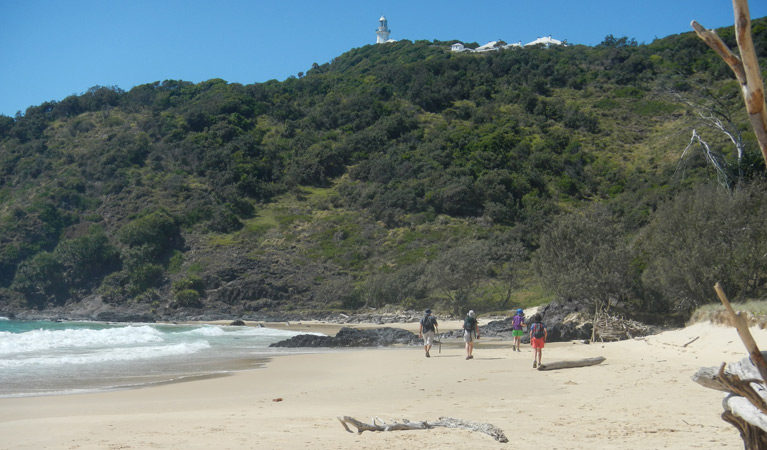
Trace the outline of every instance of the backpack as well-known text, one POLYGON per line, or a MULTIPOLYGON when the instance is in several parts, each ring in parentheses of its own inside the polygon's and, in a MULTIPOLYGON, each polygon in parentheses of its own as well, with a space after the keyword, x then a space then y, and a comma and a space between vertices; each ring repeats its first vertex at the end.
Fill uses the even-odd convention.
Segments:
POLYGON ((544 329, 545 331, 545 326, 541 323, 539 322, 532 325, 533 335, 534 338, 544 338, 545 334, 544 329))
POLYGON ((426 332, 431 331, 435 331, 434 324, 435 320, 434 316, 428 315, 430 316, 426 316, 421 319, 421 323, 423 327, 423 331, 426 332))
POLYGON ((473 331, 477 330, 476 329, 476 318, 472 317, 466 317, 463 326, 464 330, 473 331))

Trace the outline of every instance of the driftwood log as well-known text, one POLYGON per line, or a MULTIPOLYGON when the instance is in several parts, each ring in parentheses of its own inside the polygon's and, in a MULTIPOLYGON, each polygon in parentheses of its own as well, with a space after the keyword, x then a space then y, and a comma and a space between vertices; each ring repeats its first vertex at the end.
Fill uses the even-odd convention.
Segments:
POLYGON ((471 431, 484 433, 490 436, 497 441, 503 443, 507 443, 508 439, 500 428, 490 424, 469 421, 446 417, 440 417, 438 421, 430 423, 426 421, 416 422, 412 422, 406 419, 401 422, 395 422, 388 424, 376 416, 371 423, 365 423, 348 416, 338 417, 338 419, 347 432, 354 433, 348 425, 354 426, 359 434, 365 431, 388 431, 421 430, 430 429, 438 427, 465 429, 471 431))
POLYGON ((569 368, 583 367, 595 365, 602 363, 606 359, 603 357, 598 357, 594 358, 589 358, 577 360, 565 361, 557 361, 545 364, 541 364, 538 368, 539 371, 555 370, 569 368))
POLYGON ((765 373, 767 373, 766 355, 760 351, 753 338, 746 323, 741 316, 734 311, 719 283, 714 287, 731 320, 748 351, 749 357, 728 366, 725 362, 718 368, 702 368, 693 376, 693 380, 705 387, 722 391, 728 394, 723 401, 722 419, 733 426, 739 431, 746 450, 767 449, 767 389, 765 373))
POLYGON ((702 368, 693 376, 693 380, 704 387, 725 392, 729 394, 724 398, 722 419, 734 426, 740 433, 746 449, 767 449, 767 390, 758 370, 748 357, 740 361, 731 365, 722 364, 720 368, 712 367, 702 368))

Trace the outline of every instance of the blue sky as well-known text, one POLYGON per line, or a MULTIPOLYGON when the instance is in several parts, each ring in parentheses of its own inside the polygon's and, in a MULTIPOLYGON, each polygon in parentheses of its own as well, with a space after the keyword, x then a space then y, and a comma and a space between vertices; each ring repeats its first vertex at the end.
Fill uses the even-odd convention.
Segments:
MULTIPOLYGON (((495 40, 526 43, 547 35, 576 44, 597 45, 608 35, 632 37, 643 44, 665 36, 691 31, 690 21, 694 19, 710 29, 734 24, 731 0, 508 0, 504 1, 400 0, 379 1, 237 0, 0 0, 0 114, 12 116, 28 107, 82 93, 92 86, 116 86, 127 91, 140 84, 171 79, 198 82, 214 78, 244 84, 280 79, 306 71, 316 62, 322 65, 349 50, 374 43, 379 16, 386 15, 393 40, 457 40, 482 44, 495 40)), ((750 1, 752 19, 767 16, 767 0, 750 1)))

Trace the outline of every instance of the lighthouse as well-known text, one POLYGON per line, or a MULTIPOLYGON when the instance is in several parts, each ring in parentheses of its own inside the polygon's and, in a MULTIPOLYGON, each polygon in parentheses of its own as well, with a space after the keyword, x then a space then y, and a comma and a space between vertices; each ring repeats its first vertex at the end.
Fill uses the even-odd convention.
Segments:
POLYGON ((383 15, 379 20, 379 26, 376 32, 377 37, 376 44, 382 43, 386 43, 389 39, 390 31, 388 27, 387 19, 383 15))

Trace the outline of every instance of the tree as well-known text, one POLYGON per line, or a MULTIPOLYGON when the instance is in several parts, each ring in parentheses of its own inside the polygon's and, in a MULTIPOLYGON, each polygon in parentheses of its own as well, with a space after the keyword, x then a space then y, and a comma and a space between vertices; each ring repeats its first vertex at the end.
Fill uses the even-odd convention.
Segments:
POLYGON ((62 241, 53 252, 61 267, 61 276, 68 286, 80 286, 99 279, 105 274, 119 266, 119 254, 116 248, 110 244, 102 227, 94 226, 89 231, 87 235, 72 239, 62 241))
POLYGON ((473 241, 447 250, 429 264, 425 276, 430 288, 446 298, 452 313, 459 316, 465 314, 482 283, 489 276, 489 265, 492 249, 488 241, 473 241))
POLYGON ((506 309, 509 305, 514 291, 520 287, 520 273, 523 267, 526 267, 528 262, 528 252, 522 242, 504 237, 495 240, 493 247, 493 256, 494 264, 493 277, 490 283, 490 287, 495 297, 498 301, 497 309, 506 309))
POLYGON ((392 272, 388 271, 379 271, 368 278, 363 293, 366 306, 378 308, 390 304, 404 304, 407 299, 411 298, 415 299, 419 298, 423 298, 426 294, 423 284, 419 282, 423 274, 423 270, 421 265, 414 266, 406 266, 392 272))
POLYGON ((633 254, 627 243, 620 228, 604 208, 596 207, 582 213, 578 212, 557 217, 551 225, 543 231, 539 248, 533 256, 534 267, 543 284, 558 296, 563 298, 586 302, 597 312, 607 311, 613 305, 631 299, 636 292, 638 275, 632 265, 633 254))
POLYGON ((41 252, 20 264, 10 289, 23 293, 30 304, 42 309, 49 303, 55 303, 59 300, 63 300, 64 293, 63 288, 64 284, 61 276, 62 266, 55 256, 50 252, 41 252))
POLYGON ((765 295, 767 278, 767 230, 763 227, 767 219, 767 205, 764 201, 767 189, 763 182, 737 188, 731 192, 714 185, 702 186, 683 193, 659 207, 648 229, 644 232, 639 244, 644 256, 642 280, 647 291, 660 296, 670 309, 688 313, 704 303, 717 302, 711 288, 719 281, 734 299, 758 298, 765 295))
POLYGON ((166 213, 162 211, 157 211, 136 219, 122 227, 118 233, 118 240, 122 243, 131 248, 145 248, 148 257, 153 258, 159 257, 174 245, 177 238, 179 230, 175 220, 166 213))
POLYGON ((765 91, 751 33, 751 23, 747 0, 733 0, 735 20, 735 27, 740 56, 735 55, 719 37, 714 30, 707 30, 696 21, 692 21, 691 25, 701 39, 714 50, 731 68, 741 86, 741 90, 752 127, 756 135, 766 164, 767 164, 767 103, 765 103, 765 91))
POLYGON ((692 125, 692 136, 690 142, 682 153, 682 161, 689 151, 698 145, 702 151, 706 160, 715 170, 720 184, 729 189, 733 185, 743 181, 744 175, 746 147, 741 130, 736 121, 726 94, 724 95, 715 93, 707 86, 698 86, 697 89, 689 89, 685 91, 672 91, 671 95, 690 108, 696 116, 696 120, 692 125), (722 134, 732 143, 735 151, 735 161, 727 157, 725 153, 717 150, 698 132, 698 127, 722 134))
POLYGON ((637 43, 635 38, 630 39, 626 36, 621 37, 617 38, 611 34, 608 34, 599 45, 604 47, 611 48, 628 47, 626 46, 636 47, 637 43))

